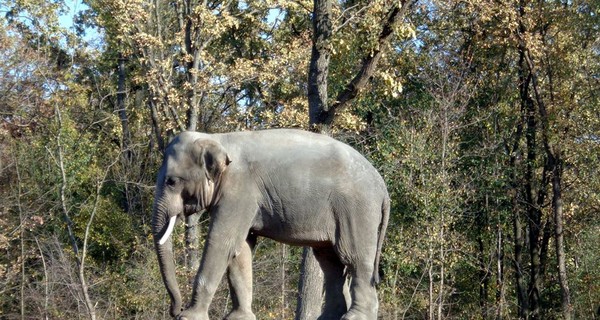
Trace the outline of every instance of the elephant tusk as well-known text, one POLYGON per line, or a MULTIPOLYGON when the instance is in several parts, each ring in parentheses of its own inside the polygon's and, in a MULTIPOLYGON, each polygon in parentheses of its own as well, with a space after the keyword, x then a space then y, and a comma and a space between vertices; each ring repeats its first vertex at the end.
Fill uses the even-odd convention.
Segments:
POLYGON ((174 216, 170 218, 168 226, 165 232, 159 241, 159 245, 163 245, 167 240, 170 236, 174 228, 176 222, 177 216, 174 216))

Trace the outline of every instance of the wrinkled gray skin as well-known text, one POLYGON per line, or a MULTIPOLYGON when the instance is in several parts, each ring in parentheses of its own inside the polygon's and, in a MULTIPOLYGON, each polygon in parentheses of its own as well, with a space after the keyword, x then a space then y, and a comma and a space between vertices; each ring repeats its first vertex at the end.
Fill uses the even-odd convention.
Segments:
POLYGON ((171 299, 171 314, 179 319, 208 319, 208 308, 223 275, 227 272, 232 295, 233 309, 226 319, 256 319, 251 310, 252 288, 252 250, 257 236, 267 237, 286 244, 312 247, 325 276, 325 305, 320 319, 376 319, 378 303, 375 285, 378 281, 378 262, 389 214, 389 197, 383 180, 374 167, 354 149, 327 136, 296 130, 284 129, 209 135, 195 132, 185 132, 176 137, 167 148, 158 176, 153 218, 153 233, 162 276, 171 299), (210 214, 210 225, 200 266, 195 279, 192 299, 188 308, 184 310, 175 272, 172 249, 170 220, 181 214, 190 215, 205 210, 210 214), (348 307, 343 292, 346 272, 351 276, 350 290, 351 302, 348 307))

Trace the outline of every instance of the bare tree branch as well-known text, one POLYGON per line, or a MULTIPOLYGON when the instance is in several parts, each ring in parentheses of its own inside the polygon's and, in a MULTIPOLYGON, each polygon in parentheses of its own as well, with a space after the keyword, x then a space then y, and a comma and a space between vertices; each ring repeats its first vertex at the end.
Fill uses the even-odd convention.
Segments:
POLYGON ((336 113, 344 109, 351 100, 355 98, 366 85, 373 74, 383 53, 383 49, 390 40, 394 32, 394 28, 401 20, 416 1, 417 0, 403 0, 399 4, 396 1, 391 8, 384 23, 382 30, 378 37, 378 44, 377 49, 367 56, 363 58, 362 66, 356 75, 350 82, 337 96, 336 100, 331 105, 320 110, 316 123, 322 124, 329 127, 333 122, 336 113))
MULTIPOLYGON (((58 165, 61 176, 61 182, 59 194, 61 208, 66 225, 68 234, 79 270, 78 274, 80 287, 88 314, 89 318, 92 320, 96 320, 95 307, 90 298, 84 272, 84 265, 82 257, 79 253, 79 249, 75 237, 73 230, 73 224, 67 204, 66 196, 67 182, 66 172, 64 162, 64 152, 62 142, 62 131, 63 125, 62 116, 58 105, 55 105, 55 112, 58 124, 58 131, 56 139, 57 143, 58 165)), ((85 253, 85 246, 84 248, 84 255, 85 253)))

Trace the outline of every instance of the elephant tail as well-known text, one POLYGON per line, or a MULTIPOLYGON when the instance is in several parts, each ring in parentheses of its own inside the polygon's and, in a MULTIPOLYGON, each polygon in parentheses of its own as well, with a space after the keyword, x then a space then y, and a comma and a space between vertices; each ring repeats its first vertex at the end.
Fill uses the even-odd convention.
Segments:
POLYGON ((385 236, 390 214, 390 199, 387 193, 382 205, 382 212, 381 221, 379 227, 378 237, 377 244, 377 250, 374 263, 374 267, 372 281, 372 285, 376 285, 380 283, 379 270, 379 265, 383 243, 385 236))

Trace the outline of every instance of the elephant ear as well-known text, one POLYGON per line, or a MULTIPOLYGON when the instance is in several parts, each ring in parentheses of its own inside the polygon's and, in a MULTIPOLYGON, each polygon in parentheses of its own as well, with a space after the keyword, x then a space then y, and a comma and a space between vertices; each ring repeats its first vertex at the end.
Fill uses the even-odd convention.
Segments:
POLYGON ((220 143, 211 140, 203 139, 196 139, 192 148, 192 154, 195 159, 197 164, 203 169, 208 179, 213 182, 217 181, 230 163, 232 163, 226 151, 220 143))

